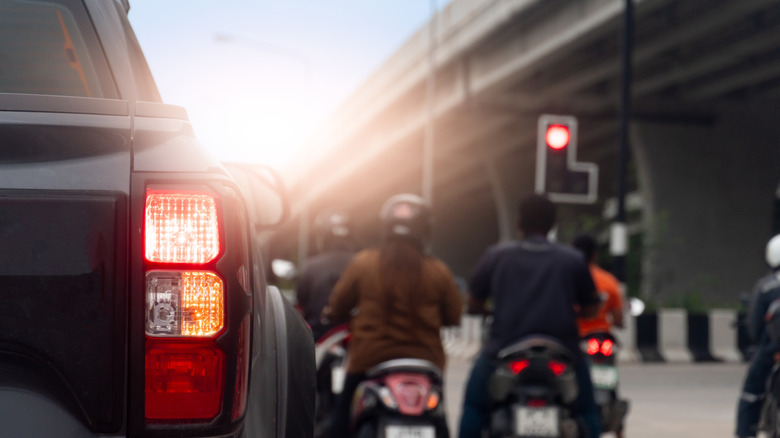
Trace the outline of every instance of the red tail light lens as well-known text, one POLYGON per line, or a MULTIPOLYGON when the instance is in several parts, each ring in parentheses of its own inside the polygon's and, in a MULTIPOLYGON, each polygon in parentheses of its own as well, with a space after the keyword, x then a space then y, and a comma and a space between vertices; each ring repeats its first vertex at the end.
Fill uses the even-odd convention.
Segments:
POLYGON ((530 365, 530 362, 527 360, 521 360, 519 361, 514 361, 509 364, 509 367, 511 371, 515 374, 519 374, 519 373, 530 365))
POLYGON ((526 405, 529 407, 543 407, 547 405, 546 401, 541 399, 531 399, 527 401, 526 405))
POLYGON ((207 421, 217 416, 221 410, 224 374, 224 353, 217 348, 205 343, 177 343, 147 339, 145 369, 145 416, 147 420, 168 420, 207 421))
POLYGON ((613 343, 611 340, 607 339, 602 342, 600 350, 601 352, 604 356, 611 356, 613 352, 613 343))
POLYGON ((215 259, 220 251, 219 228, 216 196, 206 193, 170 192, 151 190, 147 192, 145 211, 145 257, 149 262, 203 264, 215 259))
POLYGON ((587 354, 590 355, 594 355, 598 353, 600 349, 599 343, 597 339, 590 339, 589 341, 588 339, 587 350, 587 354))
POLYGON ((549 361, 548 364, 549 369, 557 376, 561 376, 565 371, 567 366, 563 363, 558 362, 554 361, 549 361))

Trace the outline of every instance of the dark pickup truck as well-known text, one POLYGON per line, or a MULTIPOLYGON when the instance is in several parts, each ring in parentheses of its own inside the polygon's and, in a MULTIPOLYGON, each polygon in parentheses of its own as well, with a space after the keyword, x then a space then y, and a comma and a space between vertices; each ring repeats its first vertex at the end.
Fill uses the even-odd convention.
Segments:
POLYGON ((163 104, 126 15, 127 4, 118 0, 0 0, 0 437, 138 437, 311 437, 313 428, 314 364, 311 334, 300 316, 275 288, 267 286, 257 237, 265 219, 257 217, 264 201, 201 151, 183 108, 163 104))

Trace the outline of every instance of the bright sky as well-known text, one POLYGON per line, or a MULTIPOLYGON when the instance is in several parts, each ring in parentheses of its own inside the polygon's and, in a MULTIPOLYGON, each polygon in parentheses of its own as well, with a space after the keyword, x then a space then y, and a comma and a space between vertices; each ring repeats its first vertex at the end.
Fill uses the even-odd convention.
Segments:
MULTIPOLYGON (((164 101, 186 107, 198 137, 215 156, 225 161, 250 161, 282 167, 313 131, 409 37, 430 18, 430 0, 131 0, 130 19, 155 77, 164 101)), ((447 1, 438 0, 440 9, 447 1)))

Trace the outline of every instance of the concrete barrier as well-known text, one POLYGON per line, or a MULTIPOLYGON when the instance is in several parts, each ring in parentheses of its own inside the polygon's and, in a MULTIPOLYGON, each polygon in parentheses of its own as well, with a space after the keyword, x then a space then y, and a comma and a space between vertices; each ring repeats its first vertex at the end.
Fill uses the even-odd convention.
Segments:
POLYGON ((688 348, 695 362, 710 362, 719 361, 711 353, 710 345, 711 329, 710 331, 709 315, 706 313, 687 313, 687 322, 688 348))
POLYGON ((693 356, 688 346, 688 333, 687 312, 682 309, 660 309, 658 316, 659 344, 659 352, 664 359, 669 362, 689 362, 693 361, 693 356))
MULTIPOLYGON (((734 310, 718 309, 705 313, 690 313, 682 309, 662 309, 657 313, 646 313, 636 317, 625 314, 625 328, 613 331, 621 346, 618 358, 618 362, 702 362, 713 361, 736 362, 745 360, 743 353, 746 349, 743 331, 737 321, 741 315, 734 310)), ((442 341, 446 354, 468 360, 473 359, 481 350, 486 332, 484 317, 475 315, 463 315, 460 326, 442 329, 442 341)))
POLYGON ((637 349, 636 334, 636 318, 626 312, 624 316, 624 328, 614 330, 614 333, 619 343, 620 347, 617 359, 622 363, 631 363, 638 362, 642 360, 640 353, 637 349))
POLYGON ((715 358, 727 362, 741 362, 743 357, 738 347, 737 318, 737 313, 735 310, 723 309, 714 309, 709 312, 709 319, 710 335, 709 339, 710 350, 715 358))
POLYGON ((465 315, 464 318, 467 330, 466 341, 463 348, 460 352, 459 358, 468 359, 473 359, 482 347, 482 331, 483 317, 476 315, 465 315))
POLYGON ((658 315, 654 313, 646 313, 638 316, 635 320, 636 324, 636 345, 643 362, 663 362, 664 359, 659 350, 659 344, 658 315))

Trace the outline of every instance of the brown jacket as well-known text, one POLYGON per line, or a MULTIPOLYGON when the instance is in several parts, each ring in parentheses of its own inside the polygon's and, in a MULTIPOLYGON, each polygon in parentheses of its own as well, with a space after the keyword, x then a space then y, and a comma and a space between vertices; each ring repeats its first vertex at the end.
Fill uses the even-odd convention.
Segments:
POLYGON ((379 279, 380 250, 372 249, 359 252, 343 273, 332 293, 325 315, 335 323, 351 319, 350 327, 352 334, 348 372, 361 373, 384 361, 400 358, 415 358, 427 360, 444 369, 445 358, 439 330, 443 326, 458 325, 460 317, 462 302, 451 272, 444 263, 432 256, 425 256, 421 274, 422 287, 416 291, 399 290, 398 286, 390 289, 391 297, 385 297, 379 279), (353 317, 353 309, 359 309, 353 317))

